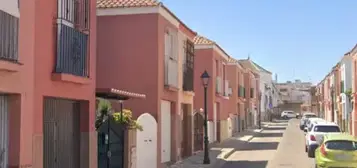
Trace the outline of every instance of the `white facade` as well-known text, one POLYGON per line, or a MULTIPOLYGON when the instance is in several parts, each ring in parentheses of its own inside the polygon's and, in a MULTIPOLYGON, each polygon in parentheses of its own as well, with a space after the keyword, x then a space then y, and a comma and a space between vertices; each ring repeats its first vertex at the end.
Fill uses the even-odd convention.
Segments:
POLYGON ((259 76, 260 74, 260 79, 259 88, 261 93, 261 97, 260 108, 261 116, 263 117, 267 116, 267 112, 273 108, 273 85, 272 74, 264 71, 260 71, 259 76))
POLYGON ((350 57, 346 57, 342 59, 341 64, 340 72, 341 78, 341 89, 343 88, 343 90, 341 90, 341 99, 342 109, 341 108, 342 115, 342 119, 349 119, 349 116, 352 110, 350 101, 345 93, 348 90, 352 89, 352 58, 350 57))
POLYGON ((301 103, 302 103, 306 105, 311 105, 311 95, 310 91, 312 84, 313 83, 307 82, 302 82, 299 80, 295 80, 295 82, 291 82, 289 81, 285 83, 279 83, 276 85, 279 90, 281 94, 282 101, 301 103))

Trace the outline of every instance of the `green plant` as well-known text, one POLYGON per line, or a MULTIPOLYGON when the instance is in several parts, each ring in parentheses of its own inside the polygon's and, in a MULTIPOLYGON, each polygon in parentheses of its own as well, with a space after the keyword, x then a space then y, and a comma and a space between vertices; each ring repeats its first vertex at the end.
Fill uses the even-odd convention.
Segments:
POLYGON ((98 112, 96 117, 95 126, 97 130, 103 123, 105 117, 109 115, 111 115, 112 116, 114 121, 119 124, 123 124, 127 126, 132 129, 137 129, 141 131, 143 130, 142 126, 139 124, 138 124, 136 120, 132 119, 132 111, 128 109, 123 109, 123 111, 122 116, 119 110, 119 112, 115 112, 112 114, 109 112, 113 110, 111 104, 108 100, 102 99, 98 99, 99 101, 97 111, 98 112))
POLYGON ((142 127, 136 120, 132 119, 132 111, 128 109, 123 109, 122 115, 120 111, 119 112, 115 112, 113 115, 114 121, 117 121, 115 122, 120 123, 126 125, 130 128, 133 129, 137 129, 141 131, 144 129, 142 127))
POLYGON ((344 92, 351 102, 352 98, 352 89, 350 88, 348 89, 344 92))

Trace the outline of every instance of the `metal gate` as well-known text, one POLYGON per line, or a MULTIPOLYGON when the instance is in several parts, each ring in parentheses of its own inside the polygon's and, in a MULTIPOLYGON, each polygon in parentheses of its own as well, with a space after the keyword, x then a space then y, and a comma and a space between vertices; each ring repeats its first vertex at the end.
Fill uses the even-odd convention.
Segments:
POLYGON ((44 147, 44 151, 43 155, 44 159, 43 168, 76 168, 80 167, 80 111, 79 102, 75 101, 61 99, 49 98, 45 98, 44 101, 43 124, 44 147))
POLYGON ((9 121, 8 114, 8 97, 4 95, 0 95, 0 168, 7 168, 8 160, 8 147, 9 141, 8 136, 9 138, 8 121, 9 121))
POLYGON ((194 116, 194 151, 198 151, 203 150, 203 141, 204 131, 203 133, 204 120, 202 115, 198 113, 197 112, 194 116))
POLYGON ((116 122, 111 119, 109 123, 107 119, 99 128, 98 131, 98 168, 124 168, 124 144, 125 126, 116 122))

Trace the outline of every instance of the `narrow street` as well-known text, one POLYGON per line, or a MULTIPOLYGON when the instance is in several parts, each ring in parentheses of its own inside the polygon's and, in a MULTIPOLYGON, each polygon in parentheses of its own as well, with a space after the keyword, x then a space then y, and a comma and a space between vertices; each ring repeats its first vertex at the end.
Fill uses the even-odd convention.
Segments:
POLYGON ((314 168, 314 163, 313 159, 307 157, 303 147, 304 143, 304 135, 302 131, 298 129, 299 119, 292 119, 289 121, 279 121, 272 123, 250 141, 245 143, 247 145, 241 145, 240 148, 236 148, 236 151, 226 159, 226 163, 221 167, 226 168, 235 168, 239 167, 246 168, 244 167, 255 168, 314 168))

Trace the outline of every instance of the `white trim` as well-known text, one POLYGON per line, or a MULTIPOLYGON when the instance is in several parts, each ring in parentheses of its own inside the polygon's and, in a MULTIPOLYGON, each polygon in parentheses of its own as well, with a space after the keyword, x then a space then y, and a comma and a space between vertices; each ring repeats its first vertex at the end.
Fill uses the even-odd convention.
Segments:
POLYGON ((167 10, 160 6, 156 6, 154 7, 137 7, 119 8, 115 8, 101 9, 97 9, 97 16, 109 16, 128 15, 148 14, 159 14, 162 16, 177 28, 179 27, 180 23, 175 17, 170 14, 167 10))
POLYGON ((195 49, 213 49, 217 52, 227 61, 228 61, 229 57, 224 51, 215 45, 211 44, 195 44, 195 49))

